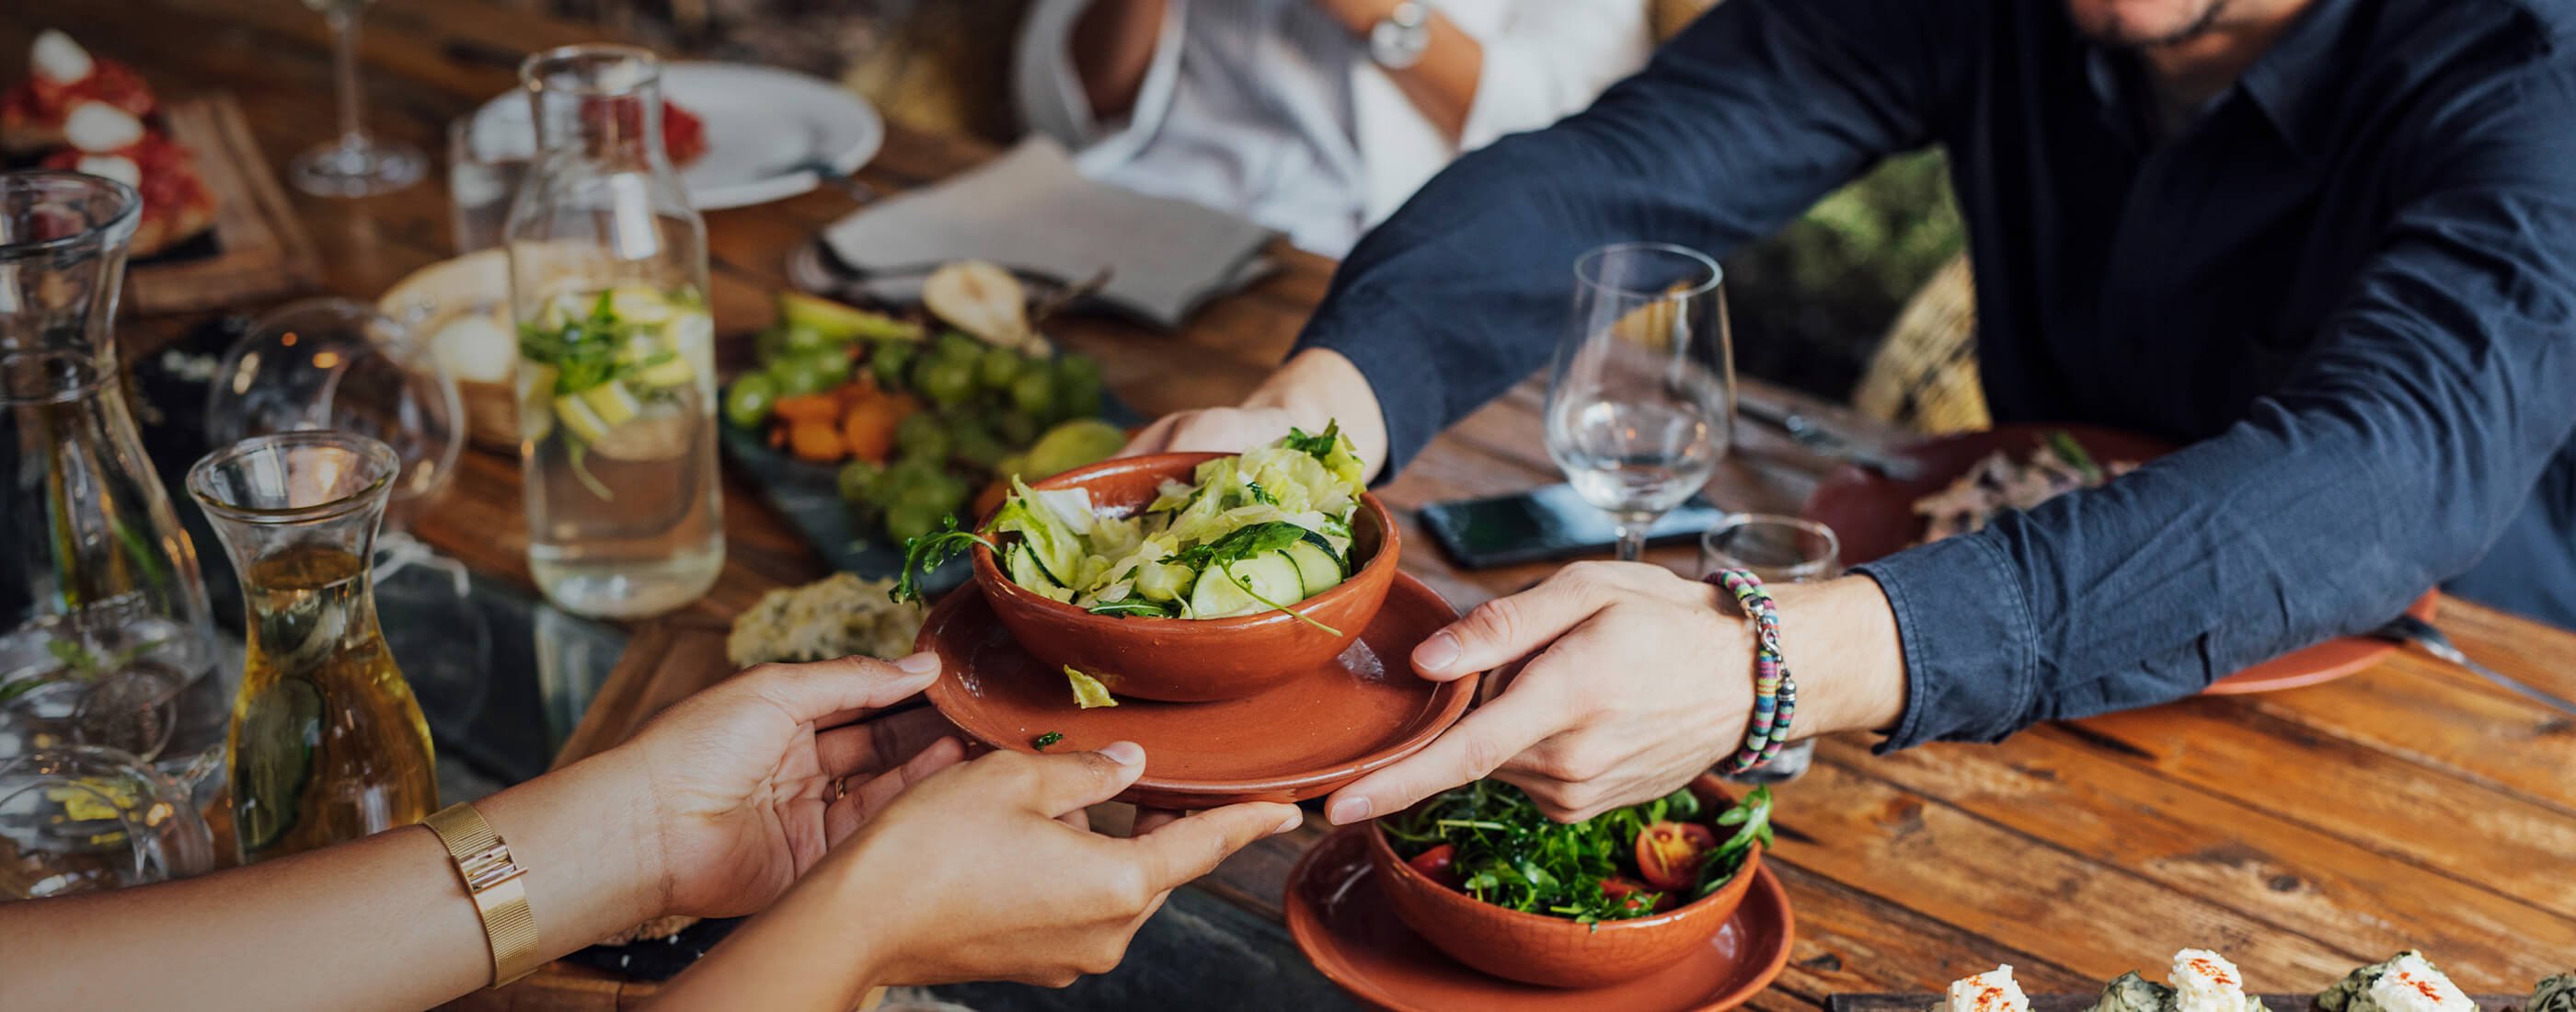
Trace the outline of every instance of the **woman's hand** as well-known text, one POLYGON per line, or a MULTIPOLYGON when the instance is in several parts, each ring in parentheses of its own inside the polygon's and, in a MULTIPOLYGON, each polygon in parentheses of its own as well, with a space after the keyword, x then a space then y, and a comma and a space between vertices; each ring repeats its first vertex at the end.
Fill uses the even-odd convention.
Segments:
POLYGON ((999 979, 1058 986, 1117 966, 1132 936, 1174 888, 1206 874, 1247 843, 1297 827, 1300 812, 1292 805, 1251 803, 1147 822, 1128 840, 1095 835, 1060 818, 1123 791, 1144 769, 1143 749, 1121 741, 1096 752, 1045 755, 997 752, 927 777, 887 804, 768 912, 750 922, 660 995, 657 1008, 845 1009, 871 986, 999 979))
POLYGON ((759 665, 682 701, 602 759, 630 765, 643 787, 633 823, 658 843, 662 913, 734 917, 764 908, 908 783, 960 761, 964 752, 949 726, 928 707, 867 721, 872 712, 911 697, 937 678, 937 655, 921 653, 892 662, 856 657, 818 663, 759 665))
MULTIPOLYGON (((1401 810, 1432 794, 1491 775, 1520 787, 1551 817, 1570 822, 1667 794, 1707 770, 1741 744, 1751 715, 1754 641, 1744 619, 1719 608, 1719 589, 1650 564, 1587 562, 1570 565, 1528 592, 1487 602, 1419 645, 1410 658, 1420 675, 1445 682, 1484 669, 1503 677, 1499 691, 1422 751, 1344 787, 1328 801, 1327 817, 1342 825, 1401 810)), ((1771 587, 1781 612, 1783 649, 1801 685, 1796 735, 1888 726, 1901 713, 1906 692, 1900 643, 1888 603, 1873 579, 1858 575, 1818 584, 1771 587)))

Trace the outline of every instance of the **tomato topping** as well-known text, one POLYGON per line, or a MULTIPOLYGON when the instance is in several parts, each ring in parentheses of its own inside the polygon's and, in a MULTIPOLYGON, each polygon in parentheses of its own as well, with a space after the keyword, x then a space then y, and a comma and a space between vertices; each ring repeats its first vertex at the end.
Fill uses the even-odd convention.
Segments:
POLYGON ((1640 833, 1635 842, 1635 856, 1639 871, 1648 884, 1660 890, 1676 890, 1688 887, 1695 882, 1701 864, 1718 843, 1715 832, 1700 824, 1665 821, 1651 824, 1640 833))
POLYGON ((1407 863, 1414 869, 1432 880, 1452 889, 1461 888, 1462 881, 1454 869, 1455 849, 1451 844, 1441 843, 1411 858, 1407 863))
POLYGON ((1620 905, 1630 912, 1649 909, 1658 912, 1669 909, 1673 904, 1672 895, 1651 889, 1645 885, 1623 878, 1614 877, 1602 879, 1601 890, 1607 896, 1620 901, 1620 905))

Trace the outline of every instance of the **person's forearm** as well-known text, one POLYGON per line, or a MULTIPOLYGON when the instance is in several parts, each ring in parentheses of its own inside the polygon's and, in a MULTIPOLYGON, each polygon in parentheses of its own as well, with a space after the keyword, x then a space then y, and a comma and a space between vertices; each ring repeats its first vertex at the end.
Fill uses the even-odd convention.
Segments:
POLYGON ((1850 576, 1815 584, 1780 585, 1769 588, 1780 612, 1782 651, 1799 686, 1798 709, 1791 725, 1794 738, 1852 730, 1883 731, 1896 723, 1906 704, 1907 684, 1898 626, 1886 598, 1876 582, 1865 576, 1850 576))
MULTIPOLYGON (((1483 46, 1444 15, 1432 10, 1427 19, 1429 42, 1418 62, 1406 68, 1382 68, 1429 121, 1454 143, 1462 135, 1475 100, 1483 67, 1483 46)), ((1393 12, 1400 0, 1320 0, 1330 15, 1363 42, 1393 12)))
POLYGON ((875 957, 892 920, 857 922, 834 912, 836 902, 846 906, 846 896, 869 894, 872 888, 855 880, 866 872, 861 862, 847 861, 825 866, 774 905, 733 932, 709 954, 659 992, 649 1007, 660 1012, 678 1010, 755 1008, 777 1012, 839 1012, 856 1007, 882 974, 875 957))
POLYGON ((1386 460, 1387 434, 1382 408, 1369 380, 1348 358, 1330 349, 1310 349, 1296 353, 1245 400, 1244 407, 1283 409, 1304 427, 1318 431, 1327 424, 1337 423, 1368 467, 1367 478, 1381 474, 1386 460))
POLYGON ((1076 22, 1069 42, 1074 66, 1096 118, 1107 120, 1123 116, 1132 109, 1158 46, 1167 0, 1094 0, 1076 22))
MULTIPOLYGON (((445 849, 429 830, 412 825, 318 851, 173 883, 116 892, 0 905, 0 961, 9 964, 9 995, 32 1008, 162 1008, 248 1006, 275 1009, 419 1009, 454 998, 488 984, 492 966, 481 923, 445 849), (150 953, 150 973, 134 973, 136 953, 150 953)), ((545 956, 558 956, 649 917, 659 896, 658 865, 616 830, 637 823, 612 812, 634 797, 608 770, 587 762, 504 792, 477 805, 521 866, 545 956)))

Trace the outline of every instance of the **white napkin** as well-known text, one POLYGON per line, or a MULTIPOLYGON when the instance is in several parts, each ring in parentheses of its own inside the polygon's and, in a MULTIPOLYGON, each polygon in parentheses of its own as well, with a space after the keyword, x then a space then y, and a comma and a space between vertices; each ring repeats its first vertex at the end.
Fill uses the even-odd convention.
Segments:
POLYGON ((1272 267, 1260 253, 1272 233, 1251 221, 1195 203, 1145 195, 1098 183, 1081 176, 1065 150, 1053 140, 1035 136, 988 163, 937 184, 889 197, 829 226, 821 236, 835 257, 864 274, 917 274, 943 261, 975 257, 1028 273, 1075 283, 1108 268, 1113 273, 1098 298, 1164 327, 1175 327, 1199 304, 1259 277, 1272 267))

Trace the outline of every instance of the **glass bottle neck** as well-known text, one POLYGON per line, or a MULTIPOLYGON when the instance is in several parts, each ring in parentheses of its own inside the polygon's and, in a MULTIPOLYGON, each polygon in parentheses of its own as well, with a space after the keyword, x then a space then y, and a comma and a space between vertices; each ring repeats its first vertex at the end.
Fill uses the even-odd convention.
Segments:
POLYGON ((662 107, 657 86, 647 83, 617 94, 575 90, 539 90, 535 94, 539 147, 542 159, 577 158, 602 171, 669 171, 662 147, 662 107))

